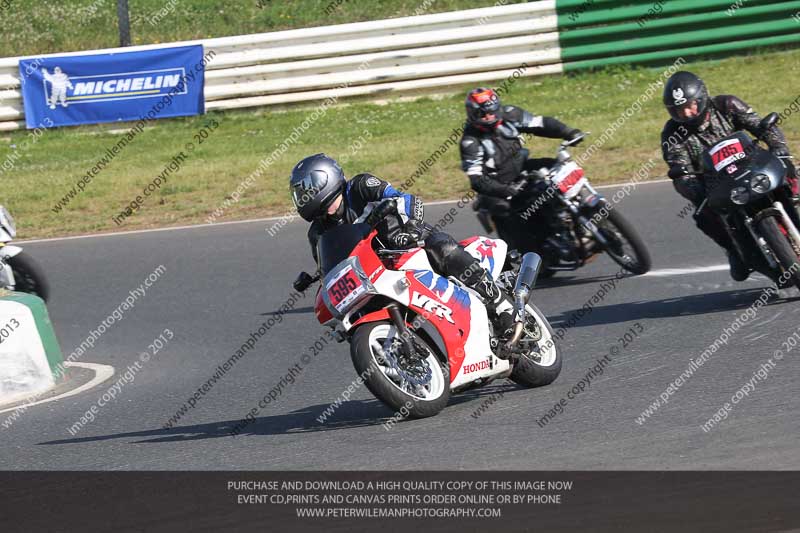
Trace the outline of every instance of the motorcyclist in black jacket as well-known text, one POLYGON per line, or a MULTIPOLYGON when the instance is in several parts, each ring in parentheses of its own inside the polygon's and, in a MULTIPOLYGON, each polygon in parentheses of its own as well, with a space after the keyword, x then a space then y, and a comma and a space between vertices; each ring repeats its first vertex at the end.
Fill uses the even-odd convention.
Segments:
MULTIPOLYGON (((544 167, 551 168, 556 162, 551 158, 539 158, 529 159, 529 151, 523 147, 525 141, 522 134, 529 133, 543 137, 571 140, 583 134, 580 130, 571 128, 552 117, 535 115, 521 108, 511 105, 502 105, 496 92, 489 88, 480 87, 469 92, 466 98, 466 108, 467 120, 460 144, 462 169, 470 179, 471 186, 480 196, 480 206, 488 209, 500 235, 512 248, 520 248, 525 239, 533 237, 534 242, 539 242, 548 235, 547 216, 537 217, 541 224, 526 225, 525 228, 541 227, 540 235, 532 236, 524 233, 512 211, 512 199, 523 191, 526 183, 518 178, 523 170, 538 170, 544 167)), ((539 193, 543 194, 548 187, 543 182, 539 186, 539 193)))
MULTIPOLYGON (((662 155, 669 168, 668 175, 678 193, 698 207, 707 196, 701 153, 735 131, 745 130, 766 142, 771 152, 782 159, 788 170, 787 180, 795 197, 798 193, 796 172, 783 134, 777 125, 766 132, 759 131, 760 118, 747 103, 732 95, 721 95, 711 98, 703 80, 691 72, 681 71, 672 75, 664 87, 663 102, 671 117, 662 131, 662 155)), ((695 218, 698 228, 728 252, 731 277, 737 281, 744 281, 749 275, 750 271, 735 251, 730 237, 718 216, 709 209, 703 209, 695 218)))
POLYGON ((337 225, 353 223, 377 202, 390 201, 396 204, 397 217, 390 217, 378 227, 378 237, 392 248, 403 249, 417 246, 418 241, 424 241, 424 248, 432 267, 441 275, 454 277, 477 292, 486 302, 490 317, 495 325, 495 332, 500 336, 511 327, 513 306, 481 264, 449 235, 435 229, 423 221, 423 204, 415 195, 399 192, 387 182, 369 173, 360 173, 347 182, 341 166, 333 159, 321 153, 304 158, 293 168, 290 179, 290 187, 294 204, 300 216, 307 221, 312 222, 308 232, 308 238, 314 258, 317 263, 317 242, 324 232, 337 225))

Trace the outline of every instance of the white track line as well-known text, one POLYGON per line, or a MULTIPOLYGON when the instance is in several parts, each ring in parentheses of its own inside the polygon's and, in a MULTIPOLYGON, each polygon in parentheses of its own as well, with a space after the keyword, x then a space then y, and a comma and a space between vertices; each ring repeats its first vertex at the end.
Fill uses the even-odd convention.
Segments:
POLYGON ((729 264, 721 264, 719 265, 714 265, 699 267, 681 268, 663 269, 651 271, 639 277, 646 277, 650 276, 655 277, 664 277, 677 276, 700 273, 723 271, 729 270, 729 264))
POLYGON ((86 368, 94 371, 95 375, 93 379, 77 388, 56 396, 6 409, 0 410, 0 414, 3 413, 18 410, 25 410, 30 407, 54 401, 75 395, 90 389, 102 383, 114 375, 115 371, 113 366, 92 363, 74 362, 65 362, 64 366, 68 367, 72 366, 77 367, 86 368))
MULTIPOLYGON (((16 244, 23 244, 56 242, 80 239, 107 237, 152 233, 156 232, 185 230, 242 224, 261 223, 279 220, 285 217, 286 215, 263 218, 251 219, 225 222, 197 224, 160 228, 93 234, 73 236, 15 241, 16 244)), ((429 206, 446 205, 456 203, 461 200, 443 200, 445 201, 425 202, 425 206, 429 206)), ((636 186, 669 182, 669 179, 660 179, 638 183, 636 186)), ((623 187, 629 183, 627 183, 605 185, 594 187, 598 189, 623 187)))

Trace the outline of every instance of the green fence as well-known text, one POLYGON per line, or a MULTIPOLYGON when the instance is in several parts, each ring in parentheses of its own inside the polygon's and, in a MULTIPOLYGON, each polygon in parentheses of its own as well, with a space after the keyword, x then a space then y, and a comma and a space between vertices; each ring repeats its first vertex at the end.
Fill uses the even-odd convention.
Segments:
POLYGON ((681 57, 730 53, 750 50, 756 47, 791 44, 800 42, 800 1, 742 0, 622 0, 556 0, 562 61, 566 71, 618 64, 666 62, 681 57))

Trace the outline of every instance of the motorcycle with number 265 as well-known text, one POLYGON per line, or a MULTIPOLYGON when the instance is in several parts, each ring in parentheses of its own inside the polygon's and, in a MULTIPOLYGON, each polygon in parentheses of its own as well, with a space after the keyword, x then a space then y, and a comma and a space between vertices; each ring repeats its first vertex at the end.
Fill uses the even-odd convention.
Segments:
MULTIPOLYGON (((591 185, 583 169, 570 155, 568 149, 589 134, 584 134, 560 144, 554 165, 550 168, 522 172, 520 178, 525 181, 525 189, 512 200, 511 208, 514 221, 523 230, 517 232, 519 242, 513 243, 520 252, 535 251, 542 256, 542 278, 553 276, 557 271, 572 271, 582 267, 604 252, 624 269, 635 275, 645 274, 651 267, 651 258, 643 240, 630 222, 591 185), (547 226, 549 233, 541 243, 530 237, 542 232, 547 226)), ((484 229, 489 232, 494 231, 496 225, 480 195, 473 206, 484 229)))

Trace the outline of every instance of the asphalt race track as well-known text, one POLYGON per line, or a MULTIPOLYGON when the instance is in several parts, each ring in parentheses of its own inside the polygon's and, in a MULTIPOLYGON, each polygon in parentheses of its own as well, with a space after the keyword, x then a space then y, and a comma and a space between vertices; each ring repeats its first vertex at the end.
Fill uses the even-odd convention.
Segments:
MULTIPOLYGON (((568 331, 560 345, 565 357, 563 373, 552 386, 528 391, 505 381, 453 397, 447 409, 432 419, 399 422, 388 431, 383 424, 394 414, 372 397, 363 385, 322 424, 316 419, 355 379, 347 344, 329 344, 238 436, 230 436, 234 427, 326 331, 314 319, 310 294, 301 300, 169 430, 162 427, 264 321, 273 318, 288 297, 297 271, 312 268, 303 222, 291 222, 273 237, 265 231, 274 222, 257 222, 23 244, 43 265, 54 288, 49 310, 66 358, 161 263, 167 270, 123 318, 111 326, 79 361, 114 366, 116 375, 85 393, 28 408, 10 427, 1 427, 0 468, 25 470, 408 469, 738 469, 800 469, 797 377, 799 347, 786 351, 782 343, 800 327, 800 300, 775 298, 700 367, 641 425, 635 420, 769 285, 762 277, 735 284, 724 269, 665 271, 726 264, 721 251, 678 214, 684 204, 668 183, 642 185, 619 205, 624 215, 638 225, 653 255, 656 276, 626 277, 568 331), (116 399, 98 409, 94 419, 72 435, 69 430, 167 328, 175 336, 116 391, 116 399), (783 355, 711 432, 700 428, 749 381, 778 349, 783 355), (536 423, 616 347, 604 372, 547 424, 536 423), (619 340, 630 330, 638 333, 625 348, 619 340), (482 416, 471 416, 484 404, 482 416)), ((533 297, 555 326, 568 321, 619 269, 605 256, 583 269, 544 281, 533 297)), ((467 208, 448 230, 459 239, 480 232, 477 221, 467 208)), ((451 205, 428 206, 425 217, 434 223, 451 205)))

